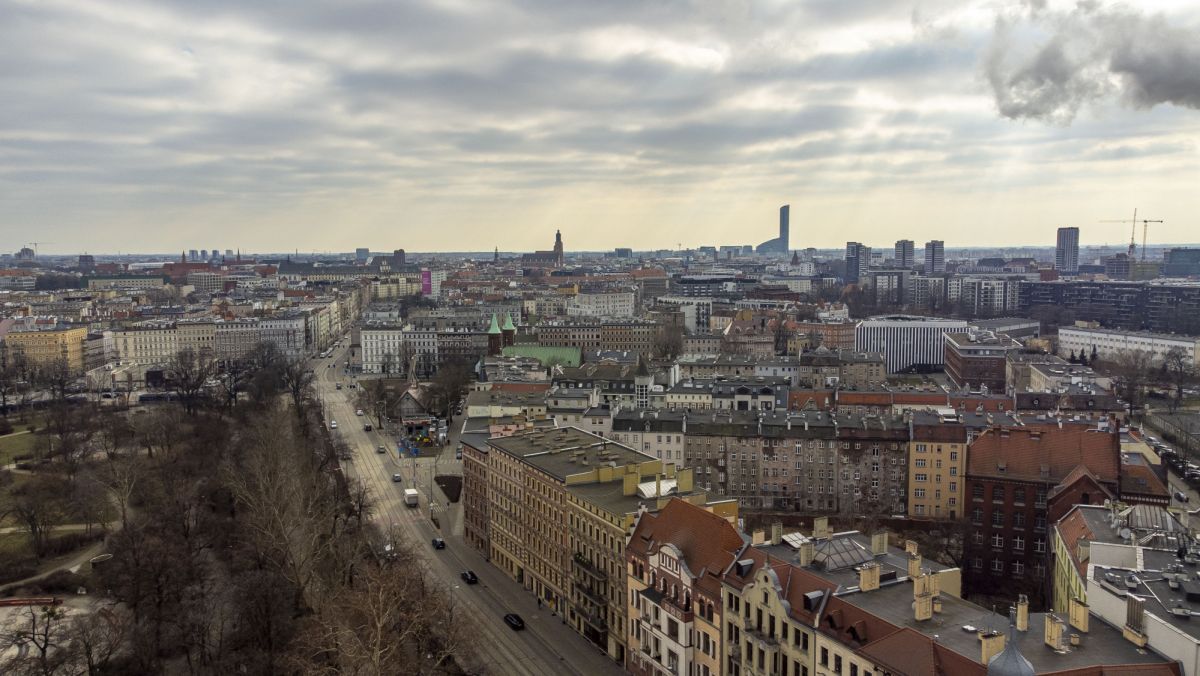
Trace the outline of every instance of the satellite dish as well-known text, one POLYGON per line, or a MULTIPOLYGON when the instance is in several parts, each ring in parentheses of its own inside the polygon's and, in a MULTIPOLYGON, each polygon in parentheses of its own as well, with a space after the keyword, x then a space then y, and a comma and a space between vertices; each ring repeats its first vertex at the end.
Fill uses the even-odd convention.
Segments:
POLYGON ((1122 539, 1127 540, 1131 539, 1132 535, 1132 531, 1127 527, 1122 527, 1119 531, 1119 535, 1122 539))

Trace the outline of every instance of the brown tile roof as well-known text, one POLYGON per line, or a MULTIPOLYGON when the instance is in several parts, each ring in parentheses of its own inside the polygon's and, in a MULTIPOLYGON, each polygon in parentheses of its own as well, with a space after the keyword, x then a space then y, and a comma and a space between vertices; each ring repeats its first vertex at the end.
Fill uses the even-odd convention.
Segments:
POLYGON ((1123 665, 1092 666, 1051 672, 1047 672, 1045 676, 1183 676, 1178 662, 1162 663, 1123 665))
POLYGON ((708 577, 718 588, 720 575, 737 557, 745 542, 734 526, 723 518, 703 508, 679 499, 673 499, 656 514, 643 514, 627 546, 631 552, 644 557, 657 549, 661 545, 669 543, 679 549, 690 571, 699 577, 702 585, 708 577))
POLYGON ((1164 498, 1169 498, 1169 492, 1152 468, 1147 465, 1139 463, 1123 463, 1121 467, 1121 493, 1126 494, 1131 493, 1145 495, 1160 496, 1164 498))
POLYGON ((1088 525, 1080 508, 1077 506, 1055 525, 1073 564, 1081 576, 1086 578, 1086 564, 1079 561, 1077 545, 1082 538, 1086 538, 1090 541, 1096 537, 1088 525))
POLYGON ((839 597, 831 596, 828 600, 819 627, 821 631, 834 637, 843 644, 854 647, 861 647, 890 634, 897 630, 895 625, 864 609, 858 607, 839 597))
POLYGON ((1045 465, 1049 471, 1049 480, 1060 481, 1080 465, 1084 466, 1102 482, 1117 481, 1119 465, 1119 439, 1107 432, 1084 426, 1069 425, 1062 427, 1053 426, 999 429, 994 427, 986 430, 971 444, 968 454, 968 475, 1033 480, 1043 480, 1041 469, 1045 465), (1006 464, 1003 472, 998 469, 1001 462, 1006 464))
POLYGON ((935 642, 931 637, 913 629, 905 627, 861 648, 858 652, 869 660, 895 674, 942 676, 982 676, 987 673, 985 666, 935 642))

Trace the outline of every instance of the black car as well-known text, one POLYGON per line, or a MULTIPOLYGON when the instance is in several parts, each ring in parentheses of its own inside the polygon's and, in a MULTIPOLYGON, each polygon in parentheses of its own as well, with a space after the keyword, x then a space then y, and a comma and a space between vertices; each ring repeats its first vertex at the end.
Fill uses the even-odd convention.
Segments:
POLYGON ((447 548, 444 539, 440 538, 433 538, 431 542, 434 549, 441 550, 447 548))
POLYGON ((513 612, 505 615, 503 619, 508 626, 515 631, 523 630, 525 626, 521 617, 513 612))
POLYGON ((1188 502, 1189 500, 1188 496, 1180 491, 1176 491, 1174 494, 1175 499, 1180 502, 1188 502))
POLYGON ((476 574, 472 570, 468 570, 461 573, 461 577, 465 583, 470 585, 477 584, 479 580, 476 574))

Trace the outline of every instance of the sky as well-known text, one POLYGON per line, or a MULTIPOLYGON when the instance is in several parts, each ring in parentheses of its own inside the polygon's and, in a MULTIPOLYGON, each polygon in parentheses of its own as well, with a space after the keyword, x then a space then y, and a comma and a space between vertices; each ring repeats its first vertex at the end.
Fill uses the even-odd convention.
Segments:
POLYGON ((775 236, 779 204, 791 203, 791 247, 838 247, 850 239, 884 247, 901 238, 945 240, 947 246, 1053 245, 1055 227, 1079 226, 1082 245, 1127 243, 1130 226, 1105 220, 1152 218, 1150 242, 1200 242, 1200 4, 1186 1, 1138 2, 819 0, 383 0, 154 0, 0 0, 0 252, 37 240, 43 253, 169 252, 183 249, 460 251, 549 249, 559 228, 567 250, 642 249, 759 243, 775 236))

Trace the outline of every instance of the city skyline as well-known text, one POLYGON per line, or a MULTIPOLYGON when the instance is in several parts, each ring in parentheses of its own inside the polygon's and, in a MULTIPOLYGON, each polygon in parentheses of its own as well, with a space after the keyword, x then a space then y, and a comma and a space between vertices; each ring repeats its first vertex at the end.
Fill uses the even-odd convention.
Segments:
POLYGON ((616 15, 585 6, 498 3, 469 11, 443 4, 364 5, 352 10, 320 3, 294 3, 267 11, 232 3, 197 8, 184 3, 124 3, 118 8, 59 3, 0 4, 0 32, 12 66, 0 79, 4 200, 0 212, 6 250, 43 238, 43 251, 172 250, 182 234, 235 243, 243 249, 350 250, 394 242, 413 251, 449 251, 476 240, 480 249, 536 250, 547 231, 563 228, 573 251, 633 245, 648 249, 761 242, 771 236, 779 204, 792 204, 791 248, 836 248, 851 239, 885 246, 899 237, 964 243, 986 232, 991 245, 1052 244, 1056 227, 1080 227, 1082 245, 1127 243, 1129 227, 1100 221, 1127 218, 1135 206, 1153 220, 1150 243, 1191 240, 1200 88, 1193 40, 1200 10, 1180 2, 1098 7, 1051 2, 909 4, 883 0, 848 8, 826 3, 701 8, 634 4, 616 15))

